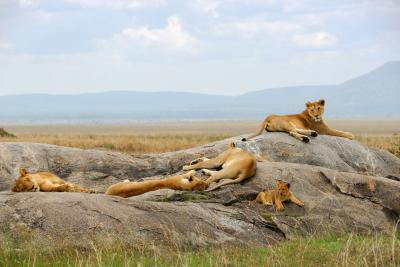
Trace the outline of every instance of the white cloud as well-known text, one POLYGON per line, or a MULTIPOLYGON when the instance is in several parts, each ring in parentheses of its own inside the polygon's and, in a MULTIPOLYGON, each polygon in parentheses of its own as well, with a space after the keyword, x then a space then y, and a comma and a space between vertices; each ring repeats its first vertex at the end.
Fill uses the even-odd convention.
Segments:
POLYGON ((85 8, 112 8, 116 9, 125 8, 134 8, 150 6, 161 6, 165 4, 167 2, 164 0, 64 0, 68 3, 77 4, 85 8))
POLYGON ((275 34, 282 34, 291 33, 299 31, 302 27, 298 24, 293 23, 286 21, 260 21, 255 20, 251 21, 244 21, 233 23, 236 29, 248 35, 260 34, 264 33, 275 34))
POLYGON ((178 48, 187 48, 191 47, 196 43, 196 39, 189 33, 184 31, 181 23, 179 17, 175 16, 172 16, 167 19, 167 24, 165 28, 160 28, 152 29, 147 26, 128 28, 124 29, 119 36, 128 38, 128 39, 140 41, 146 44, 153 44, 164 45, 169 47, 178 48))
POLYGON ((13 7, 17 6, 22 8, 26 8, 35 7, 39 5, 40 4, 40 0, 0 0, 0 7, 2 6, 9 7, 13 7))
POLYGON ((40 0, 18 0, 18 3, 20 7, 25 8, 34 7, 39 5, 40 0))
POLYGON ((12 43, 8 42, 9 41, 0 40, 0 50, 10 50, 14 48, 12 47, 14 47, 12 43))
POLYGON ((329 33, 325 32, 315 32, 317 33, 305 34, 297 34, 293 36, 292 41, 294 44, 300 47, 307 48, 320 48, 329 47, 335 45, 338 41, 338 39, 333 35, 329 33))
POLYGON ((199 8, 201 11, 208 14, 212 17, 216 18, 220 15, 217 9, 223 4, 227 2, 229 2, 229 0, 196 0, 195 5, 195 7, 199 8))

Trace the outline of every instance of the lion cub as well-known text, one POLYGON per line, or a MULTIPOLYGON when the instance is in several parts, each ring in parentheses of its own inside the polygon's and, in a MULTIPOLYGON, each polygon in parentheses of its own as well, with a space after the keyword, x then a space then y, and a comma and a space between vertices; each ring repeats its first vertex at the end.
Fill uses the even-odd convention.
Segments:
POLYGON ((94 193, 95 191, 91 189, 84 188, 76 184, 68 183, 62 179, 55 175, 49 172, 40 172, 32 174, 25 169, 20 169, 20 176, 16 179, 16 183, 11 189, 12 192, 36 192, 40 191, 45 192, 73 192, 94 193))
POLYGON ((256 199, 256 202, 261 203, 265 205, 275 205, 277 209, 277 210, 282 211, 284 210, 283 202, 288 201, 290 200, 299 206, 304 206, 304 203, 300 200, 294 196, 294 195, 290 190, 290 184, 284 182, 278 179, 277 184, 277 188, 273 190, 265 191, 259 193, 256 199))

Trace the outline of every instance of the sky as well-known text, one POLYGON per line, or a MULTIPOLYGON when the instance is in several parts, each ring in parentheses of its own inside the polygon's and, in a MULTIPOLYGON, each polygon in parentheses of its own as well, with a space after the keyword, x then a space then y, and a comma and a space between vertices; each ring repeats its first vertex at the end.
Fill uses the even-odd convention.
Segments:
POLYGON ((333 1, 299 0, 203 0, 181 1, 157 0, 0 0, 0 95, 40 93, 70 94, 119 90, 142 91, 178 91, 233 95, 269 88, 298 85, 337 84, 374 69, 388 61, 400 60, 400 0, 337 0, 333 1))

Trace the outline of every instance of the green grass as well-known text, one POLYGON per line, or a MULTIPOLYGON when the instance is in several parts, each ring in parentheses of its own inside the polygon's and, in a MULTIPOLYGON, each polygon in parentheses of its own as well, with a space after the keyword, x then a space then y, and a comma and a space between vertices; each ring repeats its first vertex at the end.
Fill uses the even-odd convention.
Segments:
POLYGON ((400 242, 399 238, 379 235, 373 236, 361 236, 349 234, 340 236, 329 236, 311 239, 302 239, 283 242, 276 246, 270 247, 220 247, 195 250, 191 249, 186 249, 151 247, 129 247, 118 245, 106 248, 99 247, 83 250, 72 249, 39 251, 39 249, 34 247, 19 250, 14 248, 9 244, 3 244, 0 254, 0 266, 138 266, 400 266, 400 242))

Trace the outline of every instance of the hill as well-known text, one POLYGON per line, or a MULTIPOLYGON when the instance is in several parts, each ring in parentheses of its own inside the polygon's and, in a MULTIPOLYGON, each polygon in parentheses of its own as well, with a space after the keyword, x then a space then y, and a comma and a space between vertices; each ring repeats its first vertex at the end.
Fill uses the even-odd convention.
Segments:
POLYGON ((178 92, 141 92, 119 91, 73 95, 56 95, 40 94, 5 96, 0 96, 0 105, 2 109, 0 116, 0 122, 37 122, 41 123, 50 122, 112 122, 158 120, 227 119, 237 118, 241 119, 260 118, 270 113, 293 113, 301 111, 304 107, 304 102, 321 98, 326 99, 327 103, 326 117, 354 118, 373 117, 377 118, 400 117, 400 107, 398 103, 400 96, 400 61, 393 61, 385 64, 377 69, 358 77, 337 85, 305 86, 298 86, 268 89, 246 93, 238 96, 228 96, 178 92))

